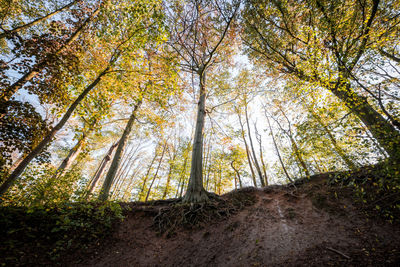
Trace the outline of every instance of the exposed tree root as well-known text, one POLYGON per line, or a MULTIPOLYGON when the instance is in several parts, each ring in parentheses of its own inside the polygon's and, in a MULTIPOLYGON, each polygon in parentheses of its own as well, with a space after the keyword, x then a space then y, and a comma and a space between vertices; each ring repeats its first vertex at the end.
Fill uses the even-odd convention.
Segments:
POLYGON ((175 233, 175 230, 182 227, 187 228, 200 227, 205 223, 207 223, 220 220, 236 213, 244 207, 254 204, 256 198, 250 191, 242 190, 228 194, 223 197, 218 196, 214 194, 208 194, 209 201, 202 203, 195 204, 183 203, 175 204, 173 203, 165 207, 160 208, 158 213, 154 218, 154 222, 153 226, 159 231, 159 233, 169 237, 175 233))

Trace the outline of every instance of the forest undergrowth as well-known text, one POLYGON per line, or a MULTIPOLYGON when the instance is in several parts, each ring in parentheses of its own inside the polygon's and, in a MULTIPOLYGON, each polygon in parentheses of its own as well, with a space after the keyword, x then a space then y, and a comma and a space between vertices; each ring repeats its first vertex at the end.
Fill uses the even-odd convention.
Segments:
MULTIPOLYGON (((196 231, 200 229, 206 229, 217 223, 225 222, 242 211, 250 209, 258 200, 257 194, 261 192, 266 194, 280 192, 290 201, 298 201, 302 196, 311 201, 313 206, 330 214, 344 216, 347 211, 343 209, 342 200, 350 200, 363 217, 365 221, 384 220, 398 228, 400 197, 398 184, 397 167, 387 164, 381 164, 373 166, 366 166, 355 172, 329 172, 299 179, 292 183, 284 185, 271 185, 261 189, 252 187, 235 190, 221 196, 209 192, 210 201, 205 203, 189 204, 183 203, 181 198, 174 199, 124 203, 112 202, 65 203, 56 205, 23 207, 13 206, 3 206, 0 213, 1 245, 1 266, 18 266, 42 264, 67 264, 72 254, 84 258, 85 253, 89 254, 103 246, 113 239, 114 233, 125 223, 125 219, 133 214, 144 214, 143 216, 151 219, 150 229, 160 238, 166 239, 175 238, 183 231, 196 231)), ((289 208, 286 212, 287 219, 295 217, 302 211, 289 208)))

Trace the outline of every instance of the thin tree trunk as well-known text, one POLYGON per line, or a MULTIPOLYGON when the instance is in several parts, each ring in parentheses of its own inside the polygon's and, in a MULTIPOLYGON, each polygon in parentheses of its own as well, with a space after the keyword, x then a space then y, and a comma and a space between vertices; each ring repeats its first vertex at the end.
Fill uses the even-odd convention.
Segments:
MULTIPOLYGON (((47 66, 49 62, 53 58, 48 56, 42 61, 37 63, 26 73, 14 83, 4 90, 3 94, 1 96, 0 101, 0 105, 3 106, 0 110, 0 118, 4 116, 6 112, 7 103, 16 92, 25 84, 30 81, 35 77, 47 66)), ((82 32, 85 27, 91 22, 93 18, 97 16, 100 11, 100 7, 98 7, 91 15, 90 17, 86 19, 83 23, 74 33, 52 56, 56 56, 60 54, 76 40, 82 32)))
POLYGON ((242 188, 242 183, 239 171, 235 168, 233 163, 235 162, 233 160, 231 163, 231 166, 235 172, 237 176, 239 183, 240 188, 242 188))
POLYGON ((183 191, 185 187, 186 181, 185 183, 185 178, 183 177, 182 185, 181 188, 179 196, 181 199, 183 195, 183 191))
POLYGON ((264 177, 265 185, 268 186, 268 179, 266 171, 266 165, 263 156, 262 141, 261 136, 258 132, 256 125, 256 123, 254 123, 256 138, 257 142, 258 140, 259 145, 260 161, 261 161, 263 173, 264 177))
POLYGON ((206 82, 204 69, 199 73, 200 83, 200 95, 198 105, 197 118, 194 136, 191 165, 191 169, 188 187, 186 193, 184 197, 183 202, 187 202, 194 203, 204 202, 208 200, 208 196, 203 186, 203 175, 202 171, 203 159, 203 135, 205 118, 205 114, 206 91, 205 82, 206 82))
POLYGON ((141 104, 141 100, 139 100, 134 107, 134 108, 128 122, 120 139, 118 143, 118 146, 112 162, 104 182, 99 196, 99 200, 103 201, 107 200, 112 183, 116 174, 118 170, 122 154, 125 148, 128 138, 133 126, 133 124, 136 118, 136 113, 138 109, 141 104))
POLYGON ((38 155, 42 152, 47 145, 51 142, 53 138, 60 129, 62 129, 65 124, 72 115, 76 108, 79 104, 86 96, 101 80, 104 75, 109 71, 110 65, 102 71, 92 83, 85 88, 85 89, 71 105, 67 111, 61 119, 55 126, 44 138, 21 162, 15 169, 7 178, 4 182, 0 187, 0 196, 2 196, 14 183, 17 179, 23 172, 29 163, 38 155))
POLYGON ((234 182, 235 190, 237 190, 237 178, 235 173, 234 175, 234 182))
POLYGON ((139 167, 138 169, 134 170, 132 174, 129 179, 129 183, 126 188, 123 195, 123 200, 129 199, 127 198, 128 196, 128 191, 129 193, 130 199, 132 199, 132 193, 131 191, 132 185, 134 181, 134 176, 135 178, 139 171, 139 167))
POLYGON ((138 196, 139 198, 139 200, 141 200, 144 192, 147 181, 148 178, 151 171, 153 165, 157 157, 157 153, 158 147, 159 144, 158 143, 155 149, 155 153, 153 158, 149 166, 145 176, 143 180, 143 182, 141 190, 138 196))
POLYGON ((52 17, 66 9, 67 9, 73 5, 78 1, 75 0, 74 1, 44 16, 34 20, 26 24, 14 28, 10 30, 6 30, 2 33, 0 35, 0 39, 1 39, 12 36, 14 34, 29 28, 38 24, 43 21, 48 19, 52 17))
POLYGON ((66 170, 68 169, 79 155, 82 150, 85 141, 87 136, 83 133, 82 137, 77 143, 69 152, 66 158, 62 161, 60 165, 52 176, 48 180, 40 191, 37 197, 35 198, 39 200, 39 201, 43 200, 46 190, 48 190, 55 180, 61 178, 66 170))
MULTIPOLYGON (((125 169, 125 171, 119 175, 118 180, 118 181, 121 180, 120 184, 116 182, 115 189, 116 187, 115 192, 118 192, 118 194, 119 194, 123 186, 125 180, 129 180, 129 183, 127 187, 125 188, 129 188, 132 182, 132 176, 128 179, 123 178, 121 177, 126 177, 126 175, 128 175, 134 165, 139 158, 138 154, 134 159, 133 158, 133 156, 136 154, 137 150, 137 148, 134 153, 129 160, 128 165, 125 169), (131 160, 133 159, 133 161, 131 160)), ((112 196, 114 196, 114 191, 113 194, 112 196)), ((117 197, 117 193, 115 194, 117 197)))
POLYGON ((289 181, 293 183, 293 181, 289 175, 283 162, 282 158, 280 154, 280 152, 275 139, 273 131, 271 126, 270 121, 267 114, 265 114, 268 124, 271 134, 275 149, 277 153, 280 163, 285 174, 289 181))
MULTIPOLYGON (((211 166, 208 166, 206 177, 206 191, 208 191, 209 179, 210 178, 211 166)), ((212 153, 210 156, 210 162, 212 158, 212 153)))
POLYGON ((98 181, 100 181, 99 180, 104 172, 105 168, 107 164, 111 159, 112 154, 115 148, 117 147, 118 143, 117 141, 116 143, 112 145, 103 159, 100 164, 98 169, 94 175, 90 184, 89 188, 88 193, 91 194, 93 193, 98 181))
POLYGON ((145 202, 147 202, 150 195, 151 190, 155 180, 156 179, 164 156, 167 144, 167 141, 165 141, 165 143, 163 147, 162 153, 160 158, 159 163, 157 167, 156 171, 154 175, 151 183, 147 192, 146 199, 145 197, 145 202))
POLYGON ((292 149, 296 157, 298 163, 300 164, 301 168, 298 169, 303 169, 303 170, 308 178, 310 175, 308 168, 303 158, 295 140, 293 137, 293 134, 291 130, 291 123, 289 119, 286 115, 286 114, 283 110, 279 104, 278 107, 281 112, 286 120, 288 124, 289 130, 285 130, 281 125, 278 120, 274 119, 278 125, 281 130, 287 135, 290 140, 292 149))
POLYGON ((121 157, 124 158, 123 162, 120 167, 119 167, 114 179, 116 181, 112 183, 112 188, 114 185, 114 190, 112 190, 111 196, 112 198, 122 185, 124 180, 124 176, 131 170, 132 164, 137 160, 137 156, 135 160, 134 157, 139 148, 139 144, 138 146, 132 146, 129 152, 127 153, 122 153, 125 154, 121 157), (131 163, 132 161, 133 159, 133 163, 131 163))
POLYGON ((83 133, 81 138, 79 139, 77 143, 69 152, 66 158, 65 158, 57 169, 55 173, 55 176, 59 176, 63 174, 72 164, 79 155, 83 148, 85 142, 86 142, 88 132, 87 134, 83 133))
MULTIPOLYGON (((210 168, 209 167, 209 162, 210 152, 211 134, 210 137, 208 141, 208 145, 206 147, 207 152, 206 152, 204 161, 203 170, 203 171, 206 176, 206 181, 207 179, 207 174, 210 168)), ((207 192, 207 187, 205 189, 207 192)), ((206 140, 205 142, 207 143, 206 140)))
POLYGON ((256 168, 259 178, 262 187, 266 186, 265 185, 264 179, 256 155, 252 139, 251 134, 249 123, 249 121, 247 109, 247 103, 246 101, 245 107, 246 125, 247 125, 248 133, 250 144, 251 149, 253 156, 254 164, 256 168))
POLYGON ((221 191, 222 179, 222 167, 220 162, 219 170, 219 174, 218 187, 218 195, 221 195, 221 191))
POLYGON ((257 186, 254 169, 253 168, 252 163, 248 146, 245 136, 244 128, 243 124, 241 120, 240 112, 241 111, 237 110, 237 114, 238 114, 239 121, 241 128, 241 133, 243 141, 244 141, 248 162, 252 176, 253 183, 254 187, 258 187, 257 186))

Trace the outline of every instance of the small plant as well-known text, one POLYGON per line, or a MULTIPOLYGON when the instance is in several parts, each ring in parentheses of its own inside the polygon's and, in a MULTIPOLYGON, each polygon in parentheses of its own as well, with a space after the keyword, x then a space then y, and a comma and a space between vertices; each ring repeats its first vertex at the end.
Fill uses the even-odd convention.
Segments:
POLYGON ((50 206, 34 206, 26 207, 6 206, 0 207, 0 242, 2 245, 0 249, 0 255, 7 255, 7 258, 0 259, 0 263, 5 264, 12 264, 16 262, 23 263, 26 261, 32 262, 32 259, 25 259, 23 255, 38 255, 37 264, 46 264, 58 259, 62 255, 78 249, 85 249, 87 244, 101 239, 111 232, 112 226, 119 220, 123 219, 122 210, 121 206, 117 203, 111 202, 99 203, 101 202, 90 202, 88 203, 66 203, 50 206))

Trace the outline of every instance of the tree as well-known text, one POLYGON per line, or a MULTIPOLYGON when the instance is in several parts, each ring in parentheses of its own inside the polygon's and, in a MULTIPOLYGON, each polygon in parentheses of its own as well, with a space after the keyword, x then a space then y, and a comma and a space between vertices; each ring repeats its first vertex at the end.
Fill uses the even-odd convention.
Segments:
POLYGON ((136 113, 141 104, 141 100, 139 100, 134 106, 128 122, 120 139, 114 156, 106 177, 99 195, 99 200, 105 201, 108 197, 112 182, 113 182, 119 166, 123 151, 124 151, 128 138, 133 126, 133 124, 136 119, 137 114, 136 113))
POLYGON ((75 4, 79 0, 75 0, 55 10, 44 16, 38 18, 28 23, 16 27, 12 29, 3 29, 4 32, 0 34, 0 39, 4 38, 8 38, 13 35, 36 25, 48 19, 69 8, 75 4))
MULTIPOLYGON (((69 107, 60 120, 42 140, 21 162, 7 178, 0 187, 0 196, 15 182, 15 180, 19 177, 30 162, 51 142, 55 135, 65 124, 72 115, 76 108, 85 98, 100 82, 107 75, 115 77, 115 66, 119 64, 126 66, 127 62, 132 62, 136 55, 138 58, 137 51, 152 42, 157 43, 163 37, 159 35, 160 23, 161 18, 156 9, 157 5, 145 9, 137 9, 136 12, 131 13, 128 21, 124 20, 125 25, 116 32, 111 28, 112 37, 104 35, 104 46, 109 48, 111 52, 102 70, 98 72, 97 76, 85 86, 84 90, 80 92, 78 96, 69 107)), ((141 8, 144 4, 139 2, 134 3, 141 8)), ((122 12, 131 12, 131 10, 123 10, 122 12)), ((121 15, 115 13, 112 15, 121 15)))
POLYGON ((203 185, 203 136, 206 108, 207 87, 206 78, 207 74, 215 63, 219 56, 226 55, 226 50, 229 44, 226 37, 234 32, 229 30, 239 8, 239 3, 235 2, 232 4, 222 1, 194 0, 176 4, 169 7, 173 17, 171 21, 171 37, 170 44, 174 51, 178 54, 182 61, 182 65, 183 69, 197 76, 199 91, 196 125, 194 135, 190 177, 187 191, 183 200, 185 202, 195 203, 207 201, 208 197, 203 185))
MULTIPOLYGON (((353 80, 358 64, 362 64, 361 60, 366 53, 381 41, 378 37, 382 32, 389 33, 393 28, 384 29, 379 22, 389 10, 380 7, 380 0, 363 1, 355 3, 347 0, 343 3, 318 0, 302 3, 294 1, 278 1, 264 2, 255 0, 246 2, 246 6, 243 10, 243 18, 246 44, 248 53, 260 64, 264 64, 273 72, 279 72, 286 75, 288 79, 295 79, 322 87, 327 89, 345 104, 366 126, 374 137, 393 159, 399 159, 400 139, 400 133, 373 107, 362 93, 356 91, 357 87, 353 80)), ((390 25, 396 25, 398 18, 390 16, 390 25)))
POLYGON ((39 60, 31 66, 17 81, 2 90, 0 101, 1 106, 0 112, 0 116, 3 117, 7 109, 4 107, 8 106, 8 102, 15 93, 27 83, 33 79, 47 67, 52 64, 54 60, 58 57, 76 41, 83 31, 87 26, 99 13, 104 4, 104 1, 101 1, 98 7, 83 21, 81 25, 77 27, 75 31, 61 44, 52 51, 52 53, 41 55, 37 54, 35 55, 39 60))

